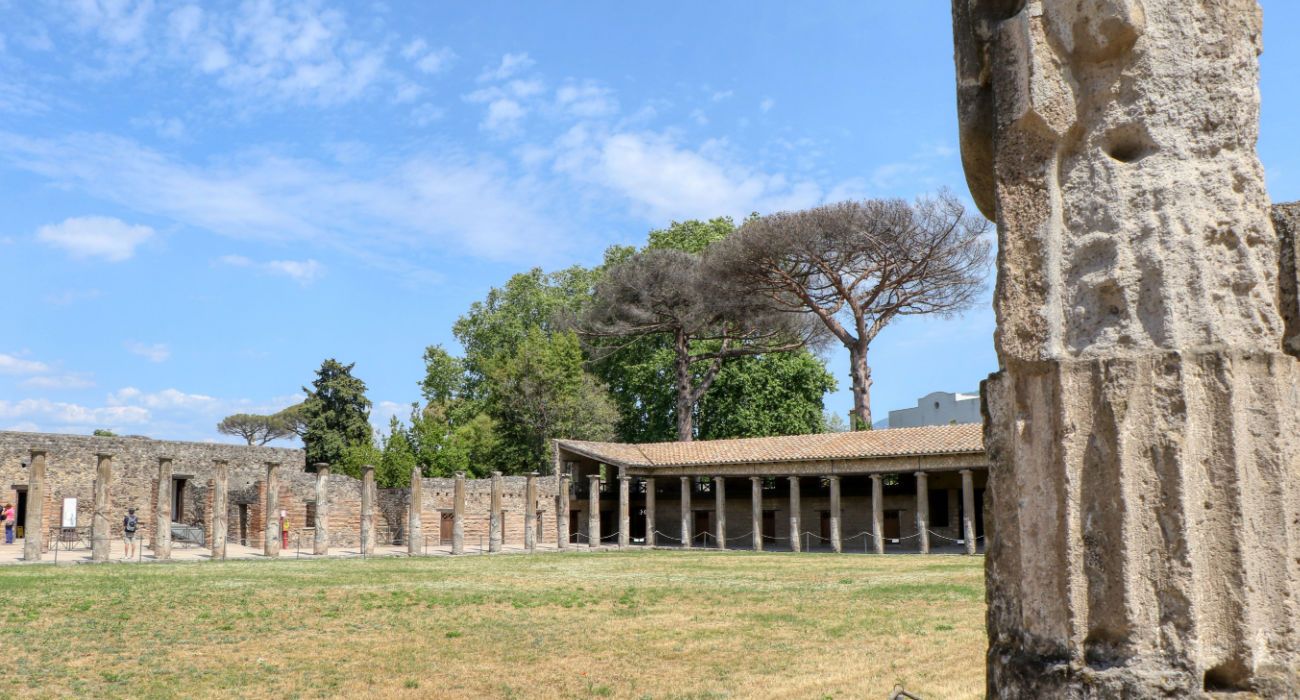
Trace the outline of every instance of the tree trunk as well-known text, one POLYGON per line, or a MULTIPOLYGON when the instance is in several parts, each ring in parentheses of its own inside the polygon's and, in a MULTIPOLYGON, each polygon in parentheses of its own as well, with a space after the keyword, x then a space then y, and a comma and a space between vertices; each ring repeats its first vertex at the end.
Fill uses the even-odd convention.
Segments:
POLYGON ((692 441, 693 435, 693 413, 692 390, 690 368, 691 360, 689 352, 689 341, 685 333, 678 331, 675 335, 675 363, 677 384, 676 389, 676 412, 677 440, 683 442, 692 441))
POLYGON ((868 364, 867 346, 864 344, 856 347, 849 346, 850 357, 852 388, 854 403, 853 411, 851 417, 851 430, 866 430, 871 428, 872 422, 869 391, 872 383, 870 368, 868 364))

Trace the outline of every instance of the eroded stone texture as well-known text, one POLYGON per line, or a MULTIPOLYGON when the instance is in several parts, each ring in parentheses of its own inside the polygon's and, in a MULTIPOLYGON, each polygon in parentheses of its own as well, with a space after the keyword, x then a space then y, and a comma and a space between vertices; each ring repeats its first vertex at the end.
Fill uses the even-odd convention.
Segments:
POLYGON ((1284 351, 1294 356, 1300 357, 1300 249, 1297 245, 1297 239, 1300 235, 1300 202, 1273 205, 1272 214, 1274 225, 1280 241, 1280 297, 1281 309, 1285 327, 1284 336, 1284 351))
POLYGON ((112 474, 112 454, 100 453, 97 457, 97 470, 93 488, 92 539, 92 562, 108 562, 110 550, 110 535, 111 509, 110 486, 112 474))
POLYGON ((226 556, 226 542, 228 534, 228 500, 229 464, 224 460, 215 460, 213 469, 211 518, 212 526, 208 531, 209 546, 214 560, 224 560, 226 556))
POLYGON ((42 450, 31 450, 28 478, 28 502, 24 527, 24 561, 40 561, 42 557, 44 538, 44 505, 46 494, 46 452, 42 450))
POLYGON ((329 492, 328 485, 330 473, 330 466, 326 463, 315 463, 316 473, 315 493, 316 497, 314 520, 313 555, 328 555, 330 541, 329 522, 329 492))
POLYGON ((1285 314, 1279 311, 1279 245, 1256 151, 1261 14, 1255 0, 953 0, 963 158, 973 196, 983 212, 998 222, 997 347, 1001 369, 984 384, 986 444, 992 462, 988 494, 996 532, 988 541, 989 697, 1194 697, 1222 691, 1246 691, 1269 697, 1297 697, 1300 640, 1295 594, 1300 577, 1297 362, 1281 352, 1285 314))

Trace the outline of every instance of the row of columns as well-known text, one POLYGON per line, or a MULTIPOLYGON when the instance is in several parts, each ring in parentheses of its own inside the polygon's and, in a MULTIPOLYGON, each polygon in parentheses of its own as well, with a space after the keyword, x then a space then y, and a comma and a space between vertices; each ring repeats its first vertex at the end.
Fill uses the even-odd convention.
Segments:
MULTIPOLYGON (((962 469, 962 534, 967 554, 976 554, 975 508, 972 469, 962 469)), ((917 471, 916 476, 916 515, 918 550, 923 553, 930 552, 928 473, 917 471)), ((831 549, 837 553, 842 552, 841 503, 841 476, 831 475, 826 477, 829 486, 830 508, 829 526, 831 549)), ((875 553, 884 554, 883 517, 883 475, 872 474, 872 490, 871 534, 875 553)), ((697 477, 682 476, 680 501, 682 548, 691 548, 693 539, 692 481, 697 477)), ((756 551, 763 551, 762 521, 763 477, 751 476, 752 547, 756 551)), ((790 476, 789 507, 792 551, 801 552, 801 511, 800 476, 790 476)), ((727 549, 725 494, 725 477, 715 476, 712 481, 715 498, 715 538, 719 549, 727 549)), ((602 476, 592 473, 589 478, 589 502, 597 504, 588 508, 589 545, 601 542, 599 498, 602 476)), ((629 477, 620 469, 618 510, 620 525, 618 547, 628 547, 630 498, 629 477)), ((655 498, 656 490, 655 477, 644 477, 646 506, 646 546, 656 546, 655 498)), ((562 476, 556 511, 562 515, 568 512, 568 476, 562 476)), ((560 517, 562 524, 558 531, 560 548, 565 548, 568 542, 567 518, 560 517)))
MULTIPOLYGON (((47 452, 32 449, 28 472, 28 504, 25 517, 24 560, 41 561, 44 542, 44 516, 47 452)), ((111 499, 112 453, 98 453, 93 495, 91 530, 92 561, 103 562, 109 559, 113 513, 111 499)), ((173 476, 173 459, 161 456, 158 464, 154 529, 151 538, 156 559, 170 559, 173 476)), ((224 559, 226 555, 229 467, 227 460, 214 460, 211 525, 208 544, 214 559, 224 559)), ((279 487, 279 462, 266 462, 264 554, 269 557, 279 556, 281 546, 279 487)), ((316 500, 313 551, 317 555, 329 554, 329 464, 317 462, 315 489, 316 500)), ((363 466, 361 496, 360 541, 363 555, 373 554, 375 546, 374 512, 377 494, 373 466, 363 466)), ((421 506, 422 500, 422 475, 417 467, 412 474, 408 513, 408 552, 415 555, 422 540, 421 506)), ((457 473, 454 481, 452 554, 464 554, 465 473, 457 473)), ((503 481, 501 472, 492 472, 489 552, 499 552, 502 546, 501 511, 503 481)), ((537 473, 526 476, 525 547, 530 552, 536 549, 537 473)), ((567 542, 567 517, 557 517, 562 542, 567 542)), ((561 513, 567 513, 567 476, 561 479, 565 508, 561 513)))

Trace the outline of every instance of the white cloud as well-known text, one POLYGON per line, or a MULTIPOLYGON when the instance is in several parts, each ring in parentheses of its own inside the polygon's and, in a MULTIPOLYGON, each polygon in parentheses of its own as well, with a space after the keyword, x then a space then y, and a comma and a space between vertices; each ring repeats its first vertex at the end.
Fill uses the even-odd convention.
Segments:
POLYGON ((166 117, 156 114, 151 114, 147 116, 132 118, 131 124, 139 128, 146 128, 153 131, 163 138, 174 141, 183 139, 186 135, 186 128, 183 121, 175 117, 166 117))
POLYGON ((618 103, 612 96, 611 91, 591 81, 579 83, 573 82, 564 84, 556 90, 556 103, 559 108, 573 117, 582 119, 611 116, 618 111, 618 103))
POLYGON ((123 45, 135 44, 143 39, 154 4, 151 0, 78 0, 67 5, 71 11, 75 22, 82 31, 94 32, 104 39, 114 44, 123 45))
POLYGON ((724 91, 715 91, 711 94, 710 98, 712 102, 719 102, 728 99, 734 95, 734 90, 726 90, 724 91))
POLYGON ((502 84, 482 88, 466 95, 465 99, 472 103, 487 103, 487 111, 480 125, 483 129, 493 132, 500 136, 510 135, 518 131, 519 123, 530 111, 529 104, 545 91, 545 85, 539 80, 512 80, 502 84))
POLYGON ((112 262, 120 262, 132 257, 136 248, 154 234, 153 228, 141 225, 133 226, 113 217, 92 216, 68 218, 61 223, 41 227, 36 234, 38 240, 63 249, 76 258, 99 257, 112 262))
POLYGON ((291 278, 302 284, 307 284, 318 278, 323 272, 323 268, 314 258, 301 261, 289 260, 275 260, 265 263, 268 269, 291 278))
POLYGON ((34 425, 37 420, 47 423, 93 427, 137 425, 147 422, 150 418, 150 413, 147 409, 136 406, 87 407, 76 403, 55 402, 45 399, 25 399, 18 401, 0 400, 0 418, 26 420, 28 425, 34 425))
POLYGON ((504 80, 530 68, 535 65, 535 61, 526 53, 505 53, 496 66, 485 68, 478 78, 479 82, 484 82, 496 80, 504 80))
POLYGON ((364 166, 328 164, 312 160, 287 158, 263 152, 225 157, 217 165, 202 167, 182 162, 122 138, 100 134, 79 134, 60 139, 39 139, 0 131, 0 161, 47 178, 60 185, 139 211, 237 239, 299 244, 309 241, 331 246, 372 264, 408 271, 415 250, 446 251, 449 245, 471 254, 498 260, 531 260, 552 257, 579 242, 553 222, 548 212, 555 198, 546 185, 518 176, 496 159, 470 157, 454 150, 420 153, 400 159, 372 158, 364 166))
POLYGON ((610 189, 626 198, 639 212, 654 221, 727 215, 740 218, 756 210, 760 213, 811 206, 823 200, 822 188, 812 181, 791 181, 781 174, 769 174, 741 164, 728 153, 725 142, 709 141, 692 150, 666 135, 653 133, 619 133, 605 134, 578 127, 561 139, 562 154, 556 161, 556 167, 567 174, 610 189))
POLYGON ((430 49, 422 39, 416 39, 405 46, 402 51, 402 56, 413 63, 414 67, 422 73, 430 75, 438 73, 448 68, 457 56, 448 46, 435 49, 430 49))
POLYGON ((67 289, 56 293, 47 294, 44 298, 45 303, 57 306, 66 306, 80 301, 84 301, 99 298, 103 293, 97 289, 67 289))
POLYGON ((107 402, 110 406, 141 406, 149 409, 158 410, 184 409, 188 410, 201 409, 218 406, 219 401, 213 397, 201 394, 193 394, 170 388, 152 393, 146 393, 134 387, 126 387, 108 395, 107 402))
POLYGON ((49 390, 82 389, 94 387, 95 382, 83 375, 71 374, 45 375, 32 377, 21 382, 20 386, 25 388, 49 390))
POLYGON ((314 259, 300 260, 274 260, 260 263, 239 255, 224 255, 217 259, 219 263, 230 266, 257 269, 267 273, 285 276, 303 285, 307 285, 322 276, 324 272, 324 267, 314 259))
POLYGON ((0 374, 15 375, 40 374, 50 370, 49 365, 38 361, 24 359, 11 355, 0 353, 0 374))
POLYGON ((154 363, 160 363, 169 359, 171 353, 167 344, 163 343, 148 344, 133 340, 124 342, 124 347, 128 352, 142 357, 154 363))
POLYGON ((769 97, 764 99, 760 102, 759 107, 761 112, 766 113, 770 111, 775 105, 775 100, 769 97))

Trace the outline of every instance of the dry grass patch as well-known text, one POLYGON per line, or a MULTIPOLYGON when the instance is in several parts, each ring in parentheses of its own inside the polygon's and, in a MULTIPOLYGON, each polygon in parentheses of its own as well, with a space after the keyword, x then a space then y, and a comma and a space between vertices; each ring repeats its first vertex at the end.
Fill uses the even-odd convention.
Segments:
POLYGON ((190 697, 631 698, 883 698, 897 681, 926 698, 978 698, 983 690, 984 612, 981 557, 853 556, 692 552, 633 552, 453 558, 209 563, 165 566, 8 567, 0 571, 0 636, 9 660, 0 667, 0 697, 190 697))

